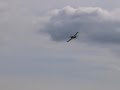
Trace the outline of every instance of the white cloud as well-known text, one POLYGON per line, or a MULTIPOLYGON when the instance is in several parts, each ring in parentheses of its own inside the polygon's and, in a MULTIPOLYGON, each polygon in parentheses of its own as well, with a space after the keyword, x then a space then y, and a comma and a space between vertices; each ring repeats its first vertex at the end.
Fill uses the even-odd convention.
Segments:
POLYGON ((79 40, 85 42, 95 42, 103 44, 103 43, 110 44, 120 44, 120 17, 118 17, 118 11, 120 10, 110 12, 97 7, 80 7, 78 8, 66 7, 62 9, 57 9, 51 12, 53 14, 50 14, 48 22, 44 25, 43 31, 49 34, 53 40, 58 41, 65 41, 67 40, 69 36, 78 31, 79 32, 80 32, 79 36, 79 40))

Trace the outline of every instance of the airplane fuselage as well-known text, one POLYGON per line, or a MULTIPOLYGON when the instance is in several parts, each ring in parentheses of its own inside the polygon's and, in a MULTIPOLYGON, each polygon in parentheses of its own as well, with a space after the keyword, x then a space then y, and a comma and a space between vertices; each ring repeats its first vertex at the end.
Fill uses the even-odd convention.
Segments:
POLYGON ((70 35, 70 39, 66 42, 72 41, 70 40, 75 39, 77 38, 78 31, 75 35, 71 36, 70 35))
POLYGON ((70 38, 75 39, 77 37, 75 36, 70 36, 70 38))

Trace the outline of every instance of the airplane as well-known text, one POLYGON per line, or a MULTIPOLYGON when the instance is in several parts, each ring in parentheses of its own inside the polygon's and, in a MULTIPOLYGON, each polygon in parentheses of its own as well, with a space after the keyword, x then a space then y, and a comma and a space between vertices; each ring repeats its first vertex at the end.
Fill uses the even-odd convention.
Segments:
POLYGON ((75 39, 77 38, 78 31, 75 35, 71 36, 70 35, 70 39, 66 42, 72 41, 70 40, 75 39))

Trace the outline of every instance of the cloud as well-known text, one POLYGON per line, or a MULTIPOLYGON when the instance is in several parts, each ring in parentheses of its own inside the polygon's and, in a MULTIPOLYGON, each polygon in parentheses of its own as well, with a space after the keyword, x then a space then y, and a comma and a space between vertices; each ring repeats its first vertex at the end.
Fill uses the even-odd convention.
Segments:
MULTIPOLYGON (((109 71, 106 76, 105 74, 104 77, 104 81, 99 80, 101 81, 98 82, 94 81, 95 80, 90 81, 86 80, 77 80, 61 78, 58 78, 50 76, 49 77, 43 76, 6 76, 8 77, 4 76, 0 77, 1 81, 0 79, 0 89, 3 90, 31 90, 57 90, 55 89, 60 90, 74 90, 72 89, 79 90, 79 89, 84 90, 111 90, 116 89, 114 90, 119 90, 119 73, 116 73, 118 74, 114 76, 114 73, 111 72, 109 75, 109 71), (118 81, 114 81, 113 78, 116 80, 118 81), (110 79, 110 80, 107 79, 111 78, 110 79), (116 76, 118 77, 115 77, 116 76)), ((95 76, 94 78, 96 78, 95 76)))
POLYGON ((21 42, 30 41, 29 37, 30 38, 31 37, 30 34, 32 31, 33 30, 35 30, 34 25, 36 18, 35 20, 35 16, 33 16, 27 7, 28 6, 22 6, 22 2, 21 1, 17 1, 17 2, 14 0, 10 1, 11 2, 7 1, 3 1, 5 2, 0 1, 0 45, 5 46, 9 44, 9 45, 12 44, 16 44, 21 42))
POLYGON ((50 12, 48 22, 44 24, 44 28, 42 28, 42 32, 43 31, 51 36, 52 40, 57 41, 66 41, 69 37, 71 35, 77 32, 80 32, 78 41, 88 42, 92 42, 99 43, 104 44, 102 43, 111 44, 120 44, 120 24, 119 9, 111 12, 97 7, 85 7, 73 8, 69 6, 62 9, 57 9, 50 12))

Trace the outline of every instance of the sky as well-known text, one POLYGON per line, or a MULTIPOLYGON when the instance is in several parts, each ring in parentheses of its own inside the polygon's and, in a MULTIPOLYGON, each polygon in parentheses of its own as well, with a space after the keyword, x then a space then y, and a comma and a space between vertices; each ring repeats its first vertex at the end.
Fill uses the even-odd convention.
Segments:
POLYGON ((62 90, 102 90, 120 90, 120 85, 119 87, 120 79, 120 43, 120 9, 119 0, 58 0, 60 1, 54 0, 0 0, 0 90, 62 90), (78 38, 68 43, 66 42, 71 35, 79 31, 78 38))

